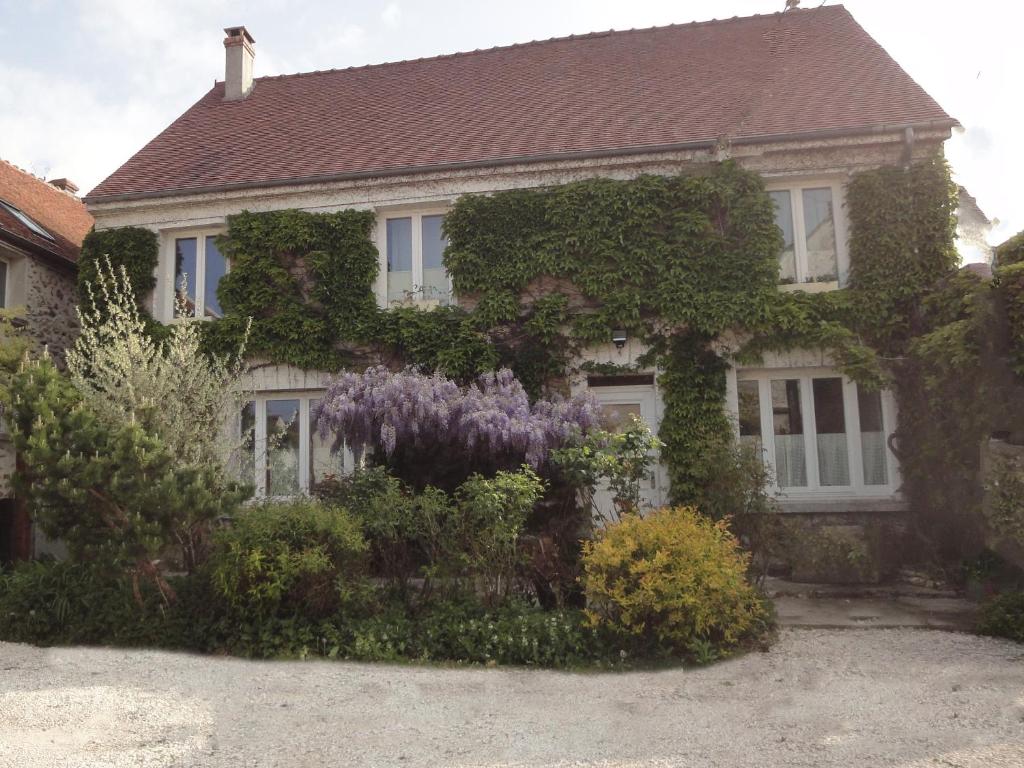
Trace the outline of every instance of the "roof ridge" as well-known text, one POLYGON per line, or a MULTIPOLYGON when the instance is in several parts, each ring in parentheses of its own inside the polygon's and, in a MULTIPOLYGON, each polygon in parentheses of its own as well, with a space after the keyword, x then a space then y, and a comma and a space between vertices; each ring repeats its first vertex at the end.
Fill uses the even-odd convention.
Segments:
POLYGON ((560 36, 537 40, 493 46, 488 48, 477 49, 408 59, 286 74, 270 75, 254 78, 254 81, 277 80, 381 68, 386 67, 451 59, 544 45, 561 42, 602 38, 614 35, 638 34, 685 27, 689 28, 719 24, 745 22, 797 14, 805 14, 837 9, 846 10, 844 4, 838 3, 834 5, 820 5, 814 8, 799 8, 766 14, 755 14, 748 16, 735 16, 728 18, 675 23, 664 25, 618 30, 612 29, 560 36))
POLYGON ((54 192, 71 198, 76 201, 81 202, 81 198, 68 190, 62 189, 51 184, 47 179, 19 166, 12 162, 0 157, 0 162, 34 181, 38 182, 54 192))

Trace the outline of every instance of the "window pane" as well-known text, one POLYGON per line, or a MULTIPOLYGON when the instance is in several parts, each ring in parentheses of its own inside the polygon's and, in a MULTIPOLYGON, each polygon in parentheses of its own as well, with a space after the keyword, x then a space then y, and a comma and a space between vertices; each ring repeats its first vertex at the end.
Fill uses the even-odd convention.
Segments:
POLYGON ((239 479, 243 483, 251 485, 255 484, 255 435, 256 417, 255 402, 249 401, 243 405, 241 412, 240 427, 239 470, 240 475, 239 479))
POLYGON ((768 192, 775 205, 776 217, 776 225, 782 230, 784 242, 783 250, 780 256, 780 283, 796 283, 796 267, 794 241, 794 230, 791 192, 787 190, 768 192))
POLYGON ((754 380, 740 380, 737 385, 738 389, 739 428, 741 445, 752 445, 757 451, 762 451, 762 435, 760 406, 759 383, 754 380))
POLYGON ((807 254, 808 279, 815 282, 826 282, 838 280, 838 268, 831 188, 803 189, 803 208, 807 254))
POLYGON ((180 238, 175 240, 175 274, 174 287, 176 300, 175 304, 174 317, 182 316, 191 317, 195 316, 197 260, 197 238, 180 238))
POLYGON ((310 399, 310 423, 309 427, 310 441, 310 489, 329 476, 340 477, 344 474, 344 445, 339 445, 336 453, 331 450, 333 442, 332 437, 321 438, 313 415, 320 399, 310 399))
POLYGON ((633 416, 640 418, 642 415, 640 403, 620 403, 616 404, 601 404, 601 419, 603 427, 609 432, 618 433, 623 432, 631 426, 633 416))
POLYGON ((404 301, 413 290, 412 279, 412 218, 398 218, 386 220, 387 280, 388 301, 404 301))
POLYGON ((7 304, 6 298, 8 271, 8 262, 0 260, 0 307, 6 308, 7 304))
POLYGON ((812 382, 820 485, 825 486, 846 486, 850 484, 848 451, 845 422, 842 378, 815 378, 812 382))
POLYGON ((865 391, 858 385, 858 403, 864 476, 864 485, 887 485, 888 479, 886 441, 880 392, 876 391, 872 392, 865 391))
POLYGON ((443 215, 422 216, 423 299, 435 299, 447 304, 449 293, 448 277, 443 264, 443 252, 447 245, 447 241, 442 234, 443 215))
POLYGON ((782 487, 803 487, 807 485, 806 460, 800 399, 800 381, 796 379, 770 381, 772 404, 776 473, 778 483, 782 487))
POLYGON ((205 242, 205 271, 204 294, 204 313, 206 317, 218 318, 224 316, 216 293, 220 280, 227 272, 227 263, 225 258, 220 252, 216 245, 214 236, 207 236, 205 242))
POLYGON ((267 464, 267 476, 266 491, 268 496, 278 496, 293 495, 299 493, 299 454, 300 442, 299 399, 267 400, 266 405, 267 464))

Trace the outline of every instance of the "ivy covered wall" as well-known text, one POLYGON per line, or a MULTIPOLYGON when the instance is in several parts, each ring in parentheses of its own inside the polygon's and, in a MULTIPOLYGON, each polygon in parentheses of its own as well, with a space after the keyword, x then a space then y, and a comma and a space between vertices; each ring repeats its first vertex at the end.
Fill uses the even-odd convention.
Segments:
MULTIPOLYGON (((665 408, 660 431, 675 501, 702 503, 731 430, 724 408, 727 363, 713 350, 725 334, 744 341, 738 359, 753 362, 763 351, 803 347, 827 349, 843 371, 867 386, 894 386, 901 411, 895 444, 911 504, 921 512, 921 534, 947 555, 978 502, 976 447, 991 424, 980 360, 989 353, 983 333, 995 306, 988 283, 957 273, 954 245, 955 192, 944 161, 939 156, 906 169, 884 168, 857 174, 847 186, 851 266, 850 287, 826 294, 784 293, 777 289, 781 237, 761 178, 730 163, 710 165, 676 177, 644 176, 629 180, 594 179, 557 186, 459 198, 444 221, 449 243, 445 258, 461 307, 379 309, 374 295, 379 259, 371 238, 374 215, 362 210, 317 215, 293 210, 232 215, 219 245, 233 265, 218 292, 227 317, 206 326, 211 351, 236 349, 246 318, 253 317, 249 354, 275 362, 326 370, 383 361, 396 367, 411 364, 464 379, 501 364, 511 366, 532 393, 559 384, 583 347, 608 341, 612 328, 623 328, 649 348, 641 363, 658 369, 665 408)), ((83 261, 105 252, 148 279, 155 267, 156 239, 132 230, 108 230, 90 235, 83 261)), ((1020 312, 1020 290, 1006 304, 1009 312, 1020 312)), ((1022 278, 1008 266, 1006 285, 1022 278)))

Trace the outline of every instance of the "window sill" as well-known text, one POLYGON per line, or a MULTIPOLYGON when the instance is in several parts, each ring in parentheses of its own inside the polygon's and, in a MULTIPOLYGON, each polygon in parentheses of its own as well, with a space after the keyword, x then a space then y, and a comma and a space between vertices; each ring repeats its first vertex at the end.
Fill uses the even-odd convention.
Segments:
POLYGON ((809 293, 819 293, 837 290, 840 288, 838 281, 830 281, 826 282, 783 283, 778 284, 779 291, 788 292, 803 291, 809 293))
POLYGON ((785 514, 808 514, 875 513, 897 513, 909 511, 909 504, 897 495, 888 495, 879 497, 849 496, 843 498, 806 496, 801 498, 790 497, 777 499, 780 511, 785 514))

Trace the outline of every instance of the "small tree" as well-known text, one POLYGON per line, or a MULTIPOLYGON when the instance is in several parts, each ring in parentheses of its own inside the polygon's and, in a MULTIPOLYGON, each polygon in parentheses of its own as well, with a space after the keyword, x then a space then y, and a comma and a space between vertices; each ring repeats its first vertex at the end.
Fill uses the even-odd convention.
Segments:
POLYGON ((553 451, 550 458, 570 487, 577 492, 585 508, 597 518, 601 515, 594 502, 595 494, 600 483, 606 483, 613 500, 615 520, 625 514, 639 512, 641 501, 641 483, 651 478, 654 452, 663 446, 661 441, 651 433, 649 426, 634 414, 627 429, 615 433, 602 430, 591 432, 575 445, 553 451))
MULTIPOLYGON (((209 493, 232 497, 240 491, 226 467, 236 459, 241 441, 229 438, 225 419, 229 413, 238 413, 242 402, 252 398, 242 385, 245 370, 242 347, 234 358, 222 358, 202 352, 200 322, 187 318, 173 324, 165 340, 156 341, 148 331, 148 321, 139 311, 135 291, 124 268, 114 269, 107 258, 98 263, 95 285, 86 284, 87 298, 79 312, 81 334, 67 354, 67 365, 71 380, 85 404, 112 428, 135 425, 165 448, 180 468, 212 469, 204 474, 209 493)), ((185 567, 195 567, 208 519, 203 511, 196 509, 197 514, 179 514, 172 534, 182 551, 185 567)))
POLYGON ((249 493, 226 472, 232 446, 226 437, 225 420, 243 396, 241 355, 233 361, 209 357, 200 350, 199 324, 187 320, 172 327, 165 341, 153 340, 139 311, 134 292, 125 270, 115 271, 106 259, 97 270, 96 286, 87 285, 88 300, 80 314, 81 335, 67 355, 68 376, 61 374, 47 356, 26 360, 11 381, 10 411, 15 443, 24 464, 20 482, 39 525, 48 536, 64 539, 75 559, 106 559, 128 567, 136 581, 143 576, 151 578, 169 601, 174 595, 160 573, 160 559, 177 545, 185 566, 191 570, 197 563, 210 521, 232 512, 249 493))
POLYGON ((160 556, 182 531, 232 511, 246 494, 223 483, 216 466, 187 465, 157 437, 147 432, 139 422, 119 423, 97 412, 45 354, 41 359, 27 360, 11 382, 11 424, 15 447, 21 457, 23 469, 17 480, 30 502, 37 523, 48 536, 63 539, 75 560, 107 561, 127 568, 133 578, 137 601, 142 602, 138 584, 141 577, 152 579, 167 601, 174 601, 174 593, 160 572, 160 556))

